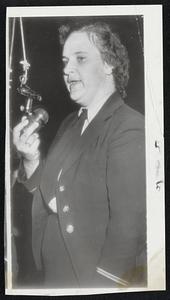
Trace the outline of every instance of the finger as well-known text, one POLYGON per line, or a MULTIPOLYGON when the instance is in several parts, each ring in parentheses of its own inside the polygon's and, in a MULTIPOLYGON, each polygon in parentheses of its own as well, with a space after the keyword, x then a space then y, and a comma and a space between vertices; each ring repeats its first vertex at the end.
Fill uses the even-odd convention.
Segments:
POLYGON ((13 131, 17 132, 22 130, 28 123, 28 119, 23 119, 25 120, 22 120, 19 124, 14 127, 13 131))
POLYGON ((21 119, 21 121, 23 121, 27 119, 27 116, 23 116, 21 119))
POLYGON ((20 134, 23 128, 28 124, 28 120, 26 119, 22 121, 20 123, 14 127, 13 132, 13 140, 16 141, 20 136, 20 134))
POLYGON ((40 155, 39 149, 38 149, 40 144, 40 140, 38 139, 34 141, 32 145, 31 145, 29 149, 29 153, 33 156, 34 159, 39 157, 40 155))
POLYGON ((41 140, 37 139, 32 143, 33 144, 29 146, 27 145, 22 145, 21 149, 20 150, 21 154, 22 152, 23 157, 27 159, 28 160, 34 160, 38 158, 39 158, 40 154, 38 147, 39 148, 40 141, 41 140))
POLYGON ((21 142, 26 142, 28 138, 32 135, 37 128, 38 128, 39 124, 38 122, 35 122, 33 123, 28 127, 24 129, 23 128, 23 132, 21 136, 20 135, 20 139, 23 141, 21 142))
POLYGON ((35 152, 37 151, 40 144, 40 140, 38 139, 36 139, 32 144, 30 148, 30 151, 35 152))
POLYGON ((26 144, 28 144, 30 146, 33 144, 36 139, 39 139, 39 135, 36 133, 33 134, 29 137, 28 138, 26 142, 26 144))
POLYGON ((17 150, 23 154, 24 155, 28 155, 26 154, 30 152, 30 148, 34 142, 35 140, 39 139, 39 135, 36 133, 32 134, 26 141, 24 141, 20 138, 17 142, 17 150))

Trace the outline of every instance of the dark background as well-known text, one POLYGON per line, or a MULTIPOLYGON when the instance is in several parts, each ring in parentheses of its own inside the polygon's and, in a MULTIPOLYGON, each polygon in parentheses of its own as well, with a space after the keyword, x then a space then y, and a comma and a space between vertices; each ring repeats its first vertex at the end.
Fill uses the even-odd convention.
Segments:
MULTIPOLYGON (((4 267, 3 263, 4 259, 4 252, 3 248, 4 242, 3 234, 4 200, 4 164, 5 142, 5 26, 6 6, 40 6, 73 5, 116 5, 129 5, 146 4, 150 5, 161 4, 163 5, 163 21, 164 69, 164 116, 165 120, 164 122, 165 128, 164 132, 165 140, 165 164, 166 204, 166 255, 167 259, 166 262, 167 270, 166 268, 167 278, 167 290, 165 291, 130 293, 125 293, 109 295, 104 295, 64 297, 60 298, 65 299, 71 298, 72 299, 107 299, 137 299, 141 300, 156 299, 163 299, 170 300, 170 286, 169 282, 170 266, 170 221, 170 207, 169 203, 170 195, 170 180, 169 182, 170 174, 169 154, 170 152, 170 105, 169 101, 170 91, 170 32, 170 4, 169 0, 114 0, 114 2, 109 0, 102 1, 88 0, 68 0, 63 2, 63 0, 11 0, 1 0, 0 5, 0 48, 1 52, 0 59, 1 62, 0 67, 0 92, 1 98, 0 121, 0 149, 1 153, 0 168, 0 192, 1 196, 0 223, 0 299, 14 299, 17 297, 17 299, 34 298, 34 296, 30 297, 21 296, 4 296, 4 267)), ((17 118, 19 118, 19 112, 15 112, 13 119, 13 123, 17 122, 17 118)), ((37 86, 36 84, 35 89, 42 94, 41 90, 37 90, 37 86)), ((43 299, 47 297, 43 296, 37 298, 43 299)), ((16 76, 15 80, 17 80, 16 76)))

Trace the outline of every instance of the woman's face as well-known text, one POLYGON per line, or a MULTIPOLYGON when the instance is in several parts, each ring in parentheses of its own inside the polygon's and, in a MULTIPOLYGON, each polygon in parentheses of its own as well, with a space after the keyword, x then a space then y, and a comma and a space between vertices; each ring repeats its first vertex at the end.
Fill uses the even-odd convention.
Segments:
POLYGON ((64 44, 63 53, 63 61, 64 69, 63 67, 64 75, 64 80, 67 88, 70 94, 71 99, 82 106, 88 106, 102 89, 104 89, 106 78, 105 65, 107 64, 103 62, 100 53, 96 46, 89 40, 87 33, 83 32, 73 32, 68 38, 64 44))

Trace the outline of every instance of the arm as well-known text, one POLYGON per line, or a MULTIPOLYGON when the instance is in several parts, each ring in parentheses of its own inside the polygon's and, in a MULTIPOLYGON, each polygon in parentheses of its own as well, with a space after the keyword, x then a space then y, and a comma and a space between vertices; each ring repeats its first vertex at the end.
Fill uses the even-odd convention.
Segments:
POLYGON ((113 281, 121 287, 131 285, 142 274, 137 274, 138 270, 136 264, 136 259, 141 253, 146 251, 146 211, 145 204, 146 200, 145 193, 145 147, 144 132, 140 126, 135 129, 134 126, 129 126, 129 124, 125 124, 124 129, 118 136, 117 139, 112 139, 109 146, 107 172, 107 181, 108 197, 110 212, 110 217, 102 258, 99 267, 100 267, 99 271, 103 270, 113 275, 113 281))
MULTIPOLYGON (((23 118, 21 122, 14 128, 13 133, 13 142, 20 156, 20 165, 18 175, 18 181, 24 184, 26 188, 30 191, 34 191, 38 184, 39 184, 44 164, 44 160, 41 159, 40 154, 39 148, 40 142, 39 135, 34 132, 38 125, 36 123, 31 126, 27 131, 23 132, 24 127, 28 124, 27 119, 23 118)), ((66 118, 62 123, 50 148, 48 152, 48 156, 53 147, 62 136, 68 124, 73 121, 76 113, 73 113, 66 117, 66 118)))
POLYGON ((34 186, 38 181, 38 180, 40 173, 41 168, 40 157, 39 145, 40 143, 39 135, 35 131, 38 126, 38 123, 34 123, 30 128, 25 129, 28 124, 28 120, 24 117, 20 123, 14 128, 13 133, 13 143, 20 157, 20 165, 18 173, 18 181, 24 183, 29 190, 32 190, 33 186, 32 186, 34 181, 34 186))
POLYGON ((28 121, 25 116, 20 123, 13 129, 13 143, 20 156, 22 159, 25 172, 26 178, 29 179, 39 165, 40 159, 39 145, 40 143, 39 136, 38 134, 34 132, 38 126, 38 123, 36 122, 26 129, 24 128, 28 125, 28 121))

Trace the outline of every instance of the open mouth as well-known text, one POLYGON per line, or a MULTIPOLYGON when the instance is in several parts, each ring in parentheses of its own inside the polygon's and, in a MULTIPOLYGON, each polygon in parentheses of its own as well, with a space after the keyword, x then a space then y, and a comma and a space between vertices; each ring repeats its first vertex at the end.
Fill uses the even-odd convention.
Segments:
POLYGON ((81 83, 81 81, 79 80, 75 80, 68 82, 69 90, 71 90, 78 87, 81 83))

